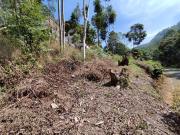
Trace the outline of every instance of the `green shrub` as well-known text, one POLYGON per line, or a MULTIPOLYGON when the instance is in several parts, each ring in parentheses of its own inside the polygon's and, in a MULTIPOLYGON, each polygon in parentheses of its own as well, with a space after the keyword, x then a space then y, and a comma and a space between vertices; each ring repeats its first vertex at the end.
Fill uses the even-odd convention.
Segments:
POLYGON ((76 33, 75 33, 72 38, 72 43, 80 43, 81 39, 81 35, 76 33))
POLYGON ((137 63, 138 66, 144 69, 145 69, 146 72, 151 75, 152 78, 157 79, 163 74, 163 68, 161 64, 159 62, 150 60, 149 61, 145 61, 137 63))
POLYGON ((153 78, 158 78, 163 74, 163 70, 161 69, 155 68, 152 72, 151 74, 153 78))
POLYGON ((117 55, 112 55, 110 56, 113 61, 118 62, 116 61, 121 61, 122 60, 122 56, 115 54, 117 55))
MULTIPOLYGON (((174 110, 178 112, 180 116, 180 90, 178 88, 174 90, 173 95, 173 106, 172 106, 174 110)), ((180 85, 179 84, 179 86, 180 86, 180 85)))
POLYGON ((108 54, 105 52, 104 52, 103 48, 96 46, 92 46, 88 49, 87 50, 87 55, 86 53, 87 57, 87 60, 90 60, 96 58, 103 58, 108 57, 108 54))

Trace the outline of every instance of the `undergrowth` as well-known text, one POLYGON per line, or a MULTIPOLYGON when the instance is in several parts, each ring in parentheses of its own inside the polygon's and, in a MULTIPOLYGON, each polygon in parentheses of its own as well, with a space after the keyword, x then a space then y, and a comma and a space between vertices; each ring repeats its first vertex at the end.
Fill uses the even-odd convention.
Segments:
POLYGON ((146 71, 146 73, 150 75, 153 79, 157 79, 160 78, 163 73, 163 67, 162 66, 159 62, 155 61, 149 60, 147 61, 137 61, 136 64, 137 65, 146 71))

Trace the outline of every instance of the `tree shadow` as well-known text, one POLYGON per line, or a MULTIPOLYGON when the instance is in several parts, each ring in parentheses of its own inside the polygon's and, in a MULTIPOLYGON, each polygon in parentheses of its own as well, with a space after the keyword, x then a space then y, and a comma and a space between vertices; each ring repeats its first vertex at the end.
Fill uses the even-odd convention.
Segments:
POLYGON ((111 82, 113 81, 110 81, 106 83, 101 86, 108 87, 115 87, 117 85, 114 83, 111 82))
POLYGON ((175 112, 171 112, 167 114, 163 114, 163 119, 162 120, 167 126, 168 124, 169 129, 176 134, 180 135, 178 134, 180 134, 180 114, 179 114, 175 112))

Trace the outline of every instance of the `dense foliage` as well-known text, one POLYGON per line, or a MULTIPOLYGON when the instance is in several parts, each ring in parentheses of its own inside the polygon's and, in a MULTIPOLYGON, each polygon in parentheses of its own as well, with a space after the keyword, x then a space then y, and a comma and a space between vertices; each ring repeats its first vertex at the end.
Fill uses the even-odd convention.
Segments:
POLYGON ((154 37, 149 43, 139 46, 139 48, 148 48, 148 50, 152 50, 152 51, 156 50, 159 46, 160 42, 170 34, 167 33, 172 33, 172 31, 176 31, 180 30, 180 22, 175 25, 171 27, 164 29, 154 36, 154 37))
POLYGON ((140 55, 143 57, 149 59, 159 60, 164 66, 176 67, 180 67, 180 23, 178 23, 178 24, 171 27, 163 30, 156 35, 147 45, 143 45, 143 46, 138 48, 138 50, 144 55, 140 55))
POLYGON ((120 39, 119 34, 113 31, 111 32, 110 32, 107 43, 107 47, 105 49, 113 54, 124 55, 125 55, 128 50, 124 44, 122 43, 121 43, 120 39))
MULTIPOLYGON (((66 21, 66 36, 72 36, 72 43, 79 44, 77 43, 82 43, 83 37, 83 31, 84 27, 85 26, 81 25, 80 21, 82 17, 82 12, 83 12, 80 8, 78 3, 77 5, 71 14, 70 20, 66 21)), ((88 20, 87 27, 87 31, 88 35, 86 39, 86 43, 89 45, 95 45, 96 33, 96 32, 92 26, 91 25, 89 21, 88 20)))
POLYGON ((159 60, 166 66, 173 66, 180 67, 180 31, 176 32, 173 32, 175 33, 171 34, 160 42, 160 46, 159 46, 158 50, 155 51, 155 58, 159 60))
POLYGON ((133 42, 133 45, 138 45, 144 40, 147 35, 145 30, 144 29, 144 25, 142 24, 133 24, 135 25, 131 26, 130 31, 125 35, 127 39, 131 42, 133 42))
MULTIPOLYGON (((95 27, 97 31, 98 45, 100 45, 100 40, 106 41, 108 33, 108 29, 110 25, 114 24, 114 23, 116 19, 116 13, 113 9, 111 5, 110 5, 106 7, 105 7, 102 5, 100 0, 94 0, 94 11, 95 13, 92 18, 92 23, 94 27, 95 27)), ((105 1, 110 1, 108 0, 107 0, 105 1)))
POLYGON ((2 16, 1 15, 1 20, 3 20, 3 21, 0 26, 5 28, 1 31, 3 35, 10 35, 12 39, 13 38, 17 39, 22 42, 17 46, 21 49, 24 54, 28 52, 28 53, 32 53, 39 54, 41 51, 41 43, 49 38, 49 30, 45 23, 47 19, 47 8, 43 8, 45 7, 41 2, 37 0, 31 1, 27 0, 19 1, 14 1, 14 3, 13 3, 9 0, 3 0, 2 2, 1 9, 4 12, 1 12, 2 16))

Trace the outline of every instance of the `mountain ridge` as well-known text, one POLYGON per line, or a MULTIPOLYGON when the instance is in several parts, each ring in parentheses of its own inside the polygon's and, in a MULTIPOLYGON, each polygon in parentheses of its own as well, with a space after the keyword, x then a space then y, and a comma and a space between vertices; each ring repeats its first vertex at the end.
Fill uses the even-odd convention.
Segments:
POLYGON ((159 44, 161 41, 163 39, 167 36, 170 31, 176 31, 180 30, 180 20, 177 24, 170 27, 164 29, 155 35, 153 39, 148 43, 142 45, 137 48, 149 48, 154 50, 154 49, 158 48, 159 44))

